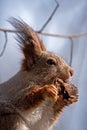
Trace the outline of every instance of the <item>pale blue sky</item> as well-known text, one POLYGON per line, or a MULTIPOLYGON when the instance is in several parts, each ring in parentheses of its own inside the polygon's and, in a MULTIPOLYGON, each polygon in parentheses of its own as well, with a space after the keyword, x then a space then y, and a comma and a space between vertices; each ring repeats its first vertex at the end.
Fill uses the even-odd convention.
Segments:
MULTIPOLYGON (((78 86, 79 92, 79 101, 75 104, 65 109, 60 120, 54 128, 54 130, 87 130, 87 93, 87 42, 87 37, 82 37, 84 38, 80 38, 74 39, 74 45, 73 60, 72 65, 75 70, 75 74, 72 80, 72 82, 78 86)), ((11 26, 6 20, 12 16, 15 17, 20 17, 36 30, 39 30, 43 24, 49 16, 55 7, 55 3, 54 0, 25 0, 27 1, 21 0, 14 0, 16 1, 8 0, 0 0, 0 27, 9 28, 11 29, 11 26)), ((65 34, 71 34, 83 32, 87 32, 87 0, 59 0, 60 6, 53 18, 45 29, 46 32, 56 33, 65 34)), ((1 82, 7 80, 19 70, 22 56, 21 52, 19 48, 16 43, 17 43, 14 39, 14 34, 8 34, 8 44, 6 50, 4 54, 0 59, 0 80, 1 82)), ((42 36, 41 37, 45 43, 48 49, 49 50, 59 54, 68 62, 69 62, 70 56, 70 41, 66 39, 54 38, 42 36)), ((0 31, 0 48, 4 42, 4 38, 2 33, 0 31)))

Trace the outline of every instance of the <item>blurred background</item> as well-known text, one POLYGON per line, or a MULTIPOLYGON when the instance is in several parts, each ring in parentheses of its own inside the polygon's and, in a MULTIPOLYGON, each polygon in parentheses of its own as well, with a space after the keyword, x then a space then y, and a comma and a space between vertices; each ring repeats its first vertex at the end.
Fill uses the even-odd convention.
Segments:
MULTIPOLYGON (((75 72, 72 81, 78 88, 79 92, 79 98, 78 102, 64 109, 61 117, 58 123, 56 123, 53 130, 87 130, 87 78, 87 36, 82 37, 74 38, 73 40, 72 67, 74 68, 75 72)), ((9 0, 0 0, 0 28, 13 29, 11 25, 9 24, 8 19, 12 16, 17 18, 21 18, 36 30, 40 30, 51 14, 54 9, 56 5, 56 4, 55 0, 13 0, 15 1, 9 0)), ((55 14, 51 20, 49 22, 45 28, 44 31, 45 32, 57 34, 76 34, 83 33, 87 32, 87 0, 59 0, 59 6, 55 14)), ((23 56, 22 54, 15 38, 16 37, 14 33, 7 33, 8 39, 7 45, 4 54, 0 58, 0 83, 1 83, 7 80, 11 77, 16 74, 20 68, 21 62, 21 60, 23 56)), ((54 52, 64 58, 68 64, 70 61, 71 45, 69 39, 51 37, 40 35, 41 38, 47 47, 48 50, 54 52)), ((2 51, 5 41, 5 37, 3 32, 0 32, 0 52, 2 51)))

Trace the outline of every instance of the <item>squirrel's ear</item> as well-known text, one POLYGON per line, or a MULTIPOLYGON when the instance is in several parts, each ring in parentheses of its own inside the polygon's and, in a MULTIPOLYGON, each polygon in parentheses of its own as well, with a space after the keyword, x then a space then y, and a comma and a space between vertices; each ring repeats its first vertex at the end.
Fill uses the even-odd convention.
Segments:
POLYGON ((22 45, 21 47, 25 57, 23 61, 22 68, 26 70, 30 70, 32 66, 40 56, 42 52, 42 51, 46 51, 46 49, 42 42, 39 38, 36 32, 28 25, 22 20, 18 20, 18 19, 12 17, 10 21, 9 22, 14 26, 18 33, 17 32, 18 39, 17 39, 20 44, 22 45))

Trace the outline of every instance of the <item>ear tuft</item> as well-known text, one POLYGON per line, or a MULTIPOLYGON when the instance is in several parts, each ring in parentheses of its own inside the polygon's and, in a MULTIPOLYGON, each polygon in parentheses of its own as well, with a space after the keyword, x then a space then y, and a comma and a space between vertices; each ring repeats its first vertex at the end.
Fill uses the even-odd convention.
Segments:
POLYGON ((25 70, 30 70, 32 66, 38 58, 41 55, 42 51, 46 51, 45 47, 42 42, 39 38, 36 32, 28 25, 22 20, 19 20, 13 17, 12 17, 9 22, 11 23, 18 32, 17 34, 18 38, 18 40, 17 38, 18 42, 23 46, 21 48, 25 57, 22 64, 22 68, 25 70))

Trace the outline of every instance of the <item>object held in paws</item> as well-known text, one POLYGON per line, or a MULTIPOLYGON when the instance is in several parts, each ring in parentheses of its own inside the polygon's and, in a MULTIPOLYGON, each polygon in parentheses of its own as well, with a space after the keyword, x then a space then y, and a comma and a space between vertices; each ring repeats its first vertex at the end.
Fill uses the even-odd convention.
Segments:
POLYGON ((65 100, 71 103, 74 102, 76 102, 78 98, 78 94, 77 96, 78 91, 77 87, 70 83, 65 83, 62 79, 56 78, 54 81, 54 85, 57 87, 58 91, 58 95, 65 100))

